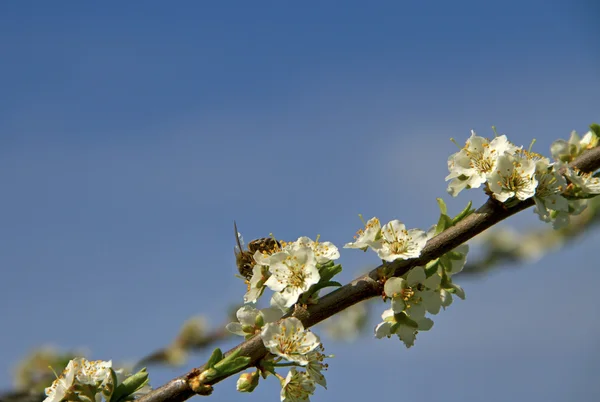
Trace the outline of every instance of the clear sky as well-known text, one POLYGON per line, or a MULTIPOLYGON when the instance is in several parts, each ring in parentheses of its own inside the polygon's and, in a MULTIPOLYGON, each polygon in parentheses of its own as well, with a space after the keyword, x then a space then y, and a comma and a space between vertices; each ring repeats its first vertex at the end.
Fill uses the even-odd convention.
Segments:
MULTIPOLYGON (((276 2, 75 2, 0 2, 0 270, 0 390, 10 385, 11 368, 32 348, 49 343, 62 349, 87 348, 94 359, 132 360, 170 341, 186 318, 202 312, 217 326, 230 305, 241 301, 245 286, 235 277, 232 222, 235 218, 246 240, 270 234, 289 240, 305 234, 344 245, 360 225, 357 214, 404 221, 408 227, 428 228, 437 218, 436 197, 444 197, 455 213, 472 198, 477 206, 485 200, 479 191, 464 192, 454 201, 445 193, 446 159, 456 148, 448 139, 466 140, 471 129, 490 137, 492 124, 521 146, 536 138, 535 150, 546 153, 551 142, 600 119, 600 37, 598 4, 580 1, 276 2)), ((593 401, 600 393, 597 377, 600 367, 597 249, 600 235, 593 232, 568 249, 550 254, 535 264, 499 271, 486 278, 463 282, 468 298, 436 317, 433 330, 422 334, 410 351, 395 340, 374 340, 370 331, 356 344, 324 340, 327 352, 335 354, 328 373, 329 391, 317 390, 315 401, 385 399, 416 401, 593 401)), ((252 395, 236 395, 234 378, 217 386, 213 400, 279 400, 278 384, 271 378, 252 395)), ((377 256, 344 249, 341 259, 344 283, 377 262, 377 256)), ((151 370, 152 384, 157 386, 207 359, 202 353, 184 368, 151 370)), ((530 210, 506 222, 526 229, 540 226, 530 210)))

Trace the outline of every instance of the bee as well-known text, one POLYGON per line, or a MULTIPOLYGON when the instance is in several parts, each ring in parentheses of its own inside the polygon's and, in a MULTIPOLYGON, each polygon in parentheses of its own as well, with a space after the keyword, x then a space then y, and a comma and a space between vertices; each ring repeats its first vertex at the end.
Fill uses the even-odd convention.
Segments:
POLYGON ((244 250, 240 238, 235 221, 234 222, 234 227, 236 242, 236 246, 234 249, 238 271, 246 280, 250 280, 253 272, 253 268, 256 263, 253 257, 256 251, 271 253, 275 250, 279 249, 281 246, 279 242, 273 238, 261 238, 250 241, 247 246, 247 250, 244 250))

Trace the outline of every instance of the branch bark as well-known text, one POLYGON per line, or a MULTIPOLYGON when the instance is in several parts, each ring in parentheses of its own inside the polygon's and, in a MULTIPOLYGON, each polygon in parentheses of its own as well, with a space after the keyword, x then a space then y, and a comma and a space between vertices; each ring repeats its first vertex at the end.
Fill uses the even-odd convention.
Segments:
MULTIPOLYGON (((448 252, 499 222, 533 205, 533 200, 529 199, 508 208, 490 197, 483 206, 456 225, 446 230, 428 241, 419 258, 409 260, 395 261, 393 264, 395 276, 401 276, 415 266, 424 265, 448 252)), ((383 291, 383 284, 378 277, 378 272, 382 265, 357 279, 320 298, 317 304, 305 308, 297 307, 291 315, 301 320, 306 329, 355 304, 367 299, 380 296, 383 291)), ((138 400, 142 402, 183 401, 195 395, 190 386, 190 381, 197 380, 200 374, 208 368, 204 365, 174 379, 138 400)), ((251 357, 248 367, 254 366, 267 352, 258 334, 252 338, 238 345, 225 354, 229 354, 236 350, 241 349, 241 355, 251 357)), ((600 146, 584 153, 569 165, 585 172, 591 172, 600 168, 600 146)), ((219 382, 225 378, 216 378, 208 384, 213 385, 219 382)))

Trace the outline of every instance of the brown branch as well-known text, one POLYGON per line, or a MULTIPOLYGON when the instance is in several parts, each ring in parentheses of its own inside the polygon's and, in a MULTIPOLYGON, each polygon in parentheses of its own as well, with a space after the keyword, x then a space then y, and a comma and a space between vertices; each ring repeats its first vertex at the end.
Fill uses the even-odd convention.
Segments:
MULTIPOLYGON (((533 200, 529 199, 519 203, 510 208, 490 198, 483 206, 456 225, 446 230, 428 241, 419 258, 409 260, 395 261, 393 265, 395 275, 400 276, 415 266, 424 265, 428 262, 441 256, 501 221, 533 205, 533 200)), ((367 299, 380 296, 383 291, 383 283, 378 279, 380 266, 367 274, 356 279, 344 286, 320 298, 317 304, 305 308, 297 307, 292 315, 300 319, 306 328, 310 327, 357 303, 367 299)), ((143 402, 182 401, 194 395, 189 383, 198 381, 200 374, 208 368, 204 366, 193 369, 188 373, 171 381, 143 397, 138 401, 143 402)), ((267 352, 259 335, 257 335, 232 349, 227 354, 240 349, 241 355, 251 357, 248 367, 254 366, 267 352)), ((586 172, 594 171, 600 168, 600 146, 585 153, 572 162, 570 165, 586 172)), ((220 377, 205 384, 212 385, 225 379, 220 377)))
POLYGON ((523 246, 529 242, 534 241, 543 246, 539 253, 540 257, 546 253, 573 242, 596 226, 600 224, 600 197, 589 199, 587 207, 580 215, 572 216, 570 224, 564 228, 558 229, 547 228, 535 230, 527 233, 515 235, 513 243, 509 244, 502 242, 498 245, 493 239, 488 239, 484 242, 485 254, 477 260, 468 262, 460 273, 453 275, 453 279, 458 276, 460 280, 467 279, 473 279, 488 273, 503 264, 520 264, 530 259, 532 255, 526 252, 523 246))

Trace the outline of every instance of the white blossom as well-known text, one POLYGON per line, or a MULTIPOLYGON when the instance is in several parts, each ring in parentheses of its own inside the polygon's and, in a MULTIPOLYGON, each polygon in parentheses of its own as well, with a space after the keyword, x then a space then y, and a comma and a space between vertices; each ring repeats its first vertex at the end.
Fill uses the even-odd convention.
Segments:
POLYGON ((302 246, 298 246, 275 253, 269 257, 269 271, 271 275, 264 284, 275 292, 279 292, 286 308, 296 303, 300 295, 307 290, 314 284, 318 283, 320 278, 319 272, 316 265, 316 258, 313 251, 310 247, 302 246))
POLYGON ((316 383, 320 385, 325 388, 327 388, 326 380, 322 372, 323 370, 327 370, 329 364, 323 363, 324 359, 328 357, 332 357, 332 355, 326 355, 322 353, 323 349, 322 345, 320 345, 319 348, 309 352, 307 356, 308 360, 308 364, 306 366, 306 372, 309 377, 316 383))
MULTIPOLYGON (((75 358, 70 361, 61 375, 55 380, 51 386, 45 389, 47 397, 43 402, 78 401, 85 401, 100 402, 103 400, 109 400, 117 387, 131 375, 125 373, 123 369, 113 370, 111 361, 89 361, 84 358, 75 358), (114 383, 116 377, 117 383, 114 383)), ((145 377, 137 377, 143 381, 138 384, 139 388, 134 390, 130 390, 130 395, 124 395, 130 397, 140 396, 152 390, 147 381, 147 372, 145 377)))
POLYGON ((293 402, 310 401, 309 397, 314 393, 316 387, 313 379, 304 372, 295 370, 297 368, 292 368, 289 372, 285 380, 281 381, 282 388, 280 396, 281 402, 293 402))
POLYGON ((427 312, 435 315, 439 312, 441 305, 441 300, 439 292, 435 292, 437 291, 441 281, 441 277, 436 273, 427 278, 423 267, 418 266, 409 271, 406 279, 395 277, 389 278, 384 285, 384 291, 387 297, 392 298, 392 310, 396 313, 406 312, 411 318, 416 319, 423 318, 427 312))
POLYGON ((343 248, 353 248, 360 249, 364 251, 369 247, 376 249, 381 246, 381 225, 379 220, 377 217, 373 217, 365 224, 365 228, 358 231, 354 242, 348 243, 343 248))
POLYGON ((397 220, 392 220, 381 229, 381 237, 380 246, 374 249, 381 259, 388 262, 391 262, 397 259, 407 259, 419 257, 427 241, 427 235, 423 230, 417 229, 406 230, 405 225, 397 220))
POLYGON ((318 264, 324 264, 330 261, 338 259, 340 255, 338 248, 330 242, 323 242, 315 241, 305 236, 299 238, 296 242, 292 243, 298 246, 310 247, 313 251, 315 255, 316 260, 318 264))
POLYGON ((77 380, 83 384, 96 385, 104 383, 110 380, 112 380, 111 375, 112 361, 88 361, 85 359, 81 359, 80 370, 77 374, 77 380))
POLYGON ((469 244, 463 244, 452 250, 452 257, 450 258, 451 266, 446 268, 446 273, 449 275, 453 275, 458 273, 462 271, 466 263, 468 251, 469 251, 469 244))
POLYGON ((90 392, 96 395, 96 400, 102 397, 101 393, 104 387, 110 385, 113 390, 115 385, 111 383, 113 380, 111 375, 112 361, 89 361, 84 358, 75 358, 70 361, 61 375, 55 380, 51 386, 45 389, 47 397, 43 402, 59 402, 68 396, 74 389, 75 385, 85 385, 90 387, 90 392))
POLYGON ((433 324, 432 320, 428 318, 417 318, 409 317, 404 313, 395 314, 393 310, 389 309, 384 311, 382 315, 383 322, 377 325, 375 331, 375 335, 377 338, 390 337, 395 334, 402 340, 407 348, 413 347, 418 331, 427 331, 432 328, 433 324))
POLYGON ((284 319, 279 323, 266 323, 261 332, 261 337, 265 346, 271 353, 302 365, 308 364, 309 360, 308 354, 320 345, 319 337, 310 331, 305 330, 300 320, 294 317, 284 319))
POLYGON ((565 191, 567 183, 563 175, 558 172, 555 166, 552 166, 542 160, 536 163, 536 178, 538 183, 534 197, 536 206, 534 210, 538 215, 542 221, 548 222, 552 221, 555 228, 563 227, 568 221, 568 215, 567 213, 569 208, 568 201, 562 194, 565 191))
POLYGON ((599 138, 594 132, 588 131, 581 139, 579 135, 573 130, 568 141, 560 139, 552 143, 551 148, 551 153, 554 159, 564 162, 570 162, 586 150, 596 147, 598 144, 599 138))
POLYGON ((580 190, 586 195, 600 194, 600 177, 595 177, 590 173, 585 173, 575 168, 567 167, 565 171, 565 175, 571 182, 575 186, 580 190))
POLYGON ((499 202, 504 202, 513 197, 522 201, 534 196, 537 183, 535 176, 536 164, 534 160, 522 156, 522 154, 504 154, 499 157, 495 168, 488 178, 488 185, 494 196, 499 202))
POLYGON ((445 288, 440 289, 440 293, 441 305, 445 309, 452 304, 453 300, 453 294, 454 294, 464 301, 465 297, 465 293, 463 289, 458 285, 450 281, 445 288))
POLYGON ((510 153, 515 152, 518 148, 507 140, 505 135, 494 138, 491 142, 487 139, 476 135, 474 131, 471 131, 471 136, 467 141, 465 146, 458 152, 450 156, 448 160, 448 167, 450 174, 446 177, 446 181, 451 180, 447 189, 450 195, 457 196, 463 189, 478 188, 485 182, 490 174, 495 170, 498 158, 505 153, 510 153))
POLYGON ((265 323, 273 322, 281 318, 282 314, 279 309, 271 307, 259 310, 250 305, 244 305, 237 310, 236 315, 239 322, 234 322, 227 324, 226 328, 228 331, 237 335, 244 336, 252 335, 256 332, 260 330, 265 323))
POLYGON ((256 303, 258 299, 263 294, 265 287, 265 283, 270 275, 269 269, 267 265, 256 264, 253 268, 252 275, 251 279, 247 282, 248 286, 248 290, 244 296, 244 303, 256 303))
POLYGON ((45 388, 45 393, 47 396, 43 402, 58 402, 62 401, 69 392, 71 392, 73 384, 75 379, 75 375, 78 370, 78 364, 75 360, 71 360, 63 371, 56 380, 54 380, 50 387, 45 388))

